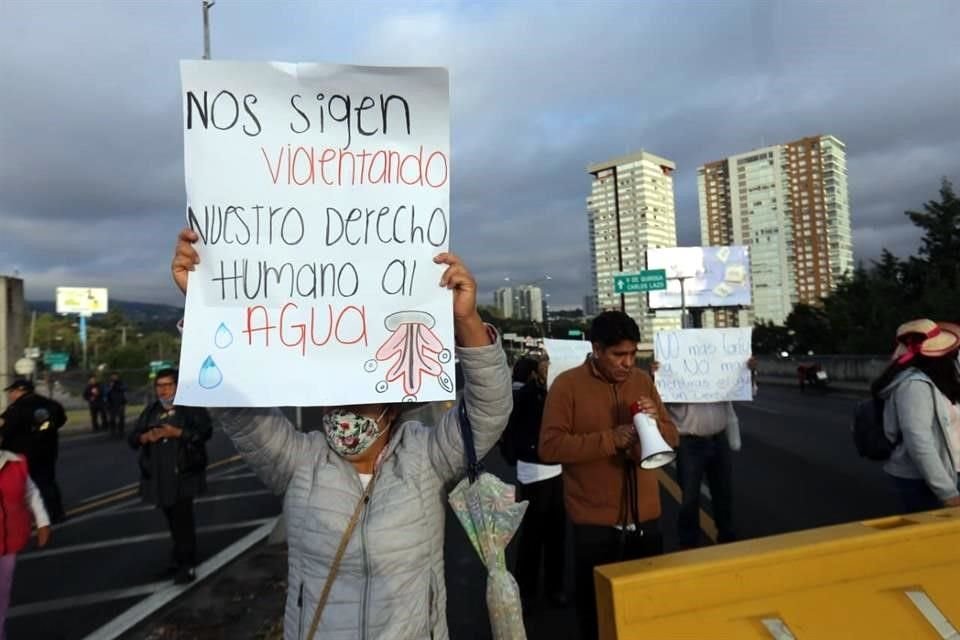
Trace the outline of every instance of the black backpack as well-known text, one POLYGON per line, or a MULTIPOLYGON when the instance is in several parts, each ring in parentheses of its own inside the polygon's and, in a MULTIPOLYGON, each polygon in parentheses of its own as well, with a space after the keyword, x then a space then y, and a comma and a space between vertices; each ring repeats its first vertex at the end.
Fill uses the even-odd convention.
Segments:
POLYGON ((851 430, 855 446, 860 456, 877 461, 887 460, 903 437, 899 433, 896 442, 891 442, 884 432, 883 418, 884 400, 875 396, 869 399, 861 401, 856 405, 851 430))

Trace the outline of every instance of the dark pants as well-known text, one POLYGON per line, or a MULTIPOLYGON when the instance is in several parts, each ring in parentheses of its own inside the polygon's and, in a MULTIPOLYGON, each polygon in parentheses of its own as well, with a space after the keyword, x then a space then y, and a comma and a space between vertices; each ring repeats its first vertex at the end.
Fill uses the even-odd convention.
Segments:
MULTIPOLYGON (((891 476, 902 505, 904 513, 914 513, 944 508, 943 502, 936 496, 923 479, 908 479, 891 476)), ((958 488, 960 488, 960 475, 958 475, 958 488)))
POLYGON ((549 595, 563 594, 566 520, 563 498, 562 476, 524 485, 517 483, 517 499, 529 502, 520 534, 516 575, 522 598, 527 602, 534 602, 538 596, 541 564, 543 565, 545 590, 549 595))
POLYGON ((61 522, 65 516, 61 495, 55 476, 56 466, 55 461, 44 461, 30 460, 29 465, 30 475, 41 495, 46 510, 52 522, 61 522))
POLYGON ((91 403, 89 406, 91 421, 91 426, 94 431, 102 429, 108 428, 109 422, 106 410, 104 405, 91 403))
POLYGON ((112 435, 123 436, 125 429, 125 405, 109 405, 110 421, 110 432, 112 435))
POLYGON ((193 506, 193 497, 179 499, 174 505, 162 508, 167 520, 173 543, 173 559, 175 564, 182 566, 194 567, 196 563, 196 536, 193 506))
POLYGON ((721 543, 733 541, 732 503, 731 454, 726 434, 723 432, 710 437, 681 436, 677 459, 677 475, 682 494, 678 520, 678 545, 682 548, 696 547, 700 539, 699 515, 700 508, 701 485, 705 475, 712 499, 713 515, 718 531, 717 542, 721 543))
POLYGON ((623 532, 611 526, 573 525, 577 613, 581 632, 580 640, 594 640, 598 636, 596 601, 593 570, 596 566, 658 555, 663 552, 663 539, 657 521, 646 521, 637 532, 623 532))

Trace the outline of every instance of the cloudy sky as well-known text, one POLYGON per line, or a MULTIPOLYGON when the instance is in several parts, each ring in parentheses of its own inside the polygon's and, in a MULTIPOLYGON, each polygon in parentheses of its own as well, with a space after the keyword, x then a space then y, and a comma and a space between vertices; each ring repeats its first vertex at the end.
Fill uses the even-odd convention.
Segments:
MULTIPOLYGON (((916 250, 917 234, 901 212, 935 197, 942 175, 960 182, 960 2, 926 0, 835 2, 605 2, 362 2, 218 0, 211 13, 213 58, 445 66, 451 73, 453 169, 452 192, 453 246, 475 270, 486 304, 506 276, 517 282, 549 275, 553 303, 578 304, 590 289, 585 198, 590 187, 585 165, 642 148, 677 162, 675 187, 680 245, 699 244, 695 169, 703 163, 756 147, 819 133, 835 134, 847 144, 856 257, 868 261, 884 246, 903 256, 916 250)), ((184 195, 178 60, 201 57, 201 2, 0 0, 0 272, 25 277, 29 299, 51 299, 56 285, 108 286, 116 299, 178 302, 167 271, 175 232, 183 225, 184 195)))

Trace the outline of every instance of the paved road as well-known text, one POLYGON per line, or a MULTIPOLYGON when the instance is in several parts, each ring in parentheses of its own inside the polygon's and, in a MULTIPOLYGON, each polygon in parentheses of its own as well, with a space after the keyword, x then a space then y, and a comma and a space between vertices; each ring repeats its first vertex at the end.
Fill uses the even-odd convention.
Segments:
MULTIPOLYGON (((138 478, 136 454, 123 443, 100 434, 66 439, 62 442, 59 476, 70 520, 54 528, 52 542, 45 550, 31 550, 18 557, 7 630, 11 639, 69 639, 82 638, 148 596, 172 584, 158 575, 168 566, 170 557, 169 533, 163 515, 152 506, 141 504, 132 485, 138 478)), ((219 432, 207 446, 211 462, 208 493, 198 500, 196 507, 199 561, 206 560, 280 512, 280 499, 270 494, 237 458, 231 443, 219 432)))
MULTIPOLYGON (((801 395, 796 389, 772 386, 764 387, 757 402, 739 405, 744 449, 734 457, 735 522, 742 538, 751 538, 896 513, 897 505, 879 464, 857 458, 848 430, 854 399, 829 395, 801 395)), ((118 584, 151 584, 151 574, 166 560, 166 540, 67 554, 58 562, 48 559, 25 560, 18 569, 15 605, 68 594, 100 593, 118 584), (53 594, 43 584, 55 569, 63 573, 53 594)), ((242 625, 237 594, 254 592, 244 581, 245 567, 160 613, 146 627, 189 630, 178 638, 222 638, 223 629, 233 620, 230 637, 260 637, 266 613, 260 608, 253 623, 242 625)), ((491 636, 484 606, 485 571, 452 516, 447 521, 446 544, 449 624, 453 640, 485 640, 491 636)), ((213 489, 226 499, 200 506, 206 524, 251 520, 275 513, 279 503, 270 496, 237 497, 245 491, 256 491, 258 485, 241 470, 213 489)), ((90 477, 108 473, 117 477, 113 487, 135 479, 135 468, 127 469, 119 454, 122 448, 103 443, 75 442, 65 460, 74 460, 62 476, 84 479, 87 495, 101 491, 102 478, 90 477)), ((75 532, 57 532, 57 545, 74 545, 96 534, 111 540, 147 530, 163 531, 162 516, 151 511, 130 507, 123 516, 105 516, 74 524, 75 532)), ((543 606, 529 618, 529 638, 575 639, 575 612, 543 606)), ((267 593, 278 617, 282 592, 275 583, 285 572, 283 555, 275 551, 256 557, 252 581, 271 581, 267 593)), ((668 470, 662 495, 664 510, 663 526, 669 551, 674 547, 676 507, 671 491, 674 487, 668 470)), ((129 601, 115 600, 106 605, 71 609, 69 620, 76 620, 81 612, 90 624, 128 605, 129 601)), ((200 538, 205 554, 242 534, 241 529, 208 532, 200 538)), ((513 471, 492 454, 486 461, 487 469, 513 482, 513 471)), ((10 631, 30 628, 26 623, 43 617, 15 617, 10 631)), ((220 434, 214 446, 220 457, 233 453, 220 434)), ((45 635, 11 633, 11 637, 76 637, 80 635, 45 635)), ((572 586, 568 561, 568 587, 572 586)))

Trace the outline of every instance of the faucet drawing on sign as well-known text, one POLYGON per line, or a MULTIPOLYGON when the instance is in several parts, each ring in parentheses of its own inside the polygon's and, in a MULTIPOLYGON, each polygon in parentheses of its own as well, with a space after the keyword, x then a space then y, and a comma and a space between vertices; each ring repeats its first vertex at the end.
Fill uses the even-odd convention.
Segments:
POLYGON ((452 355, 450 350, 445 348, 433 330, 435 318, 427 312, 409 310, 394 313, 386 317, 384 323, 390 334, 377 351, 374 358, 364 363, 364 370, 371 373, 377 369, 379 362, 393 362, 385 377, 374 386, 378 392, 385 393, 392 382, 402 379, 404 394, 403 402, 416 401, 422 385, 424 375, 436 377, 443 390, 453 393, 454 385, 450 377, 443 369, 443 365, 450 362, 452 355))

